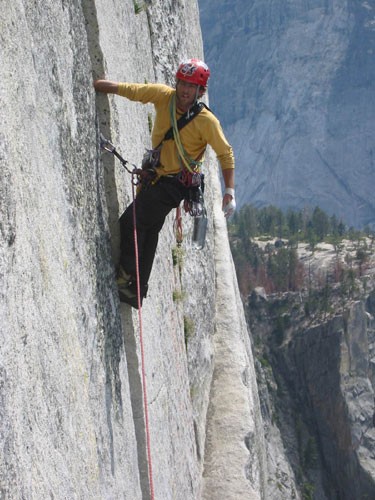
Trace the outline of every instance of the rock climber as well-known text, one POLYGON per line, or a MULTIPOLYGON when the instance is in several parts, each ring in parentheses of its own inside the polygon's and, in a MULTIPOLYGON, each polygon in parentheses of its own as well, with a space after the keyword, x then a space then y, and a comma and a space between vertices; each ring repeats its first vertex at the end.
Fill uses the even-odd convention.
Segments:
MULTIPOLYGON (((116 94, 131 100, 153 104, 156 112, 152 134, 152 150, 148 151, 147 165, 145 169, 145 188, 140 190, 136 198, 136 218, 140 291, 141 300, 146 297, 149 279, 157 246, 159 233, 169 212, 180 205, 183 199, 188 207, 195 189, 203 178, 201 174, 201 166, 207 143, 213 148, 220 163, 225 187, 222 204, 225 216, 230 216, 235 209, 234 172, 234 157, 232 149, 225 136, 219 121, 211 111, 198 100, 206 93, 210 70, 204 62, 197 59, 189 59, 179 65, 176 74, 176 83, 175 88, 162 84, 144 84, 117 82, 104 79, 94 80, 94 89, 99 92, 116 94), (197 103, 201 105, 198 112, 197 103), (167 133, 173 131, 169 138, 167 133)), ((121 245, 120 254, 120 265, 117 282, 121 301, 137 308, 136 264, 134 244, 133 215, 133 202, 127 208, 120 218, 121 245)))

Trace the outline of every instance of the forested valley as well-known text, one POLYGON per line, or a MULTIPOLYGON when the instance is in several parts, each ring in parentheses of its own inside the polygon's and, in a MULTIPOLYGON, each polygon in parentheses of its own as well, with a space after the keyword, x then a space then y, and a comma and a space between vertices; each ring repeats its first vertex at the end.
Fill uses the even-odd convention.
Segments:
POLYGON ((335 216, 330 216, 318 207, 312 210, 305 209, 298 212, 290 210, 285 212, 273 206, 258 208, 251 205, 244 205, 233 217, 229 225, 230 243, 241 293, 244 298, 256 287, 263 287, 267 293, 294 291, 305 289, 320 289, 335 284, 340 284, 343 293, 347 295, 355 290, 355 280, 364 274, 374 249, 375 232, 369 228, 357 229, 347 226, 335 216), (333 255, 329 269, 312 272, 309 256, 314 256, 321 250, 330 251, 333 255))

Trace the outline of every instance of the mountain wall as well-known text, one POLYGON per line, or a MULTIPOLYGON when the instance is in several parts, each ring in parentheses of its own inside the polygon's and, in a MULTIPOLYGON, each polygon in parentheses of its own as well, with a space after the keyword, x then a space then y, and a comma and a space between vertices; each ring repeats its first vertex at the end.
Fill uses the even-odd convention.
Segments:
POLYGON ((207 155, 206 170, 209 222, 207 244, 202 252, 191 248, 191 220, 183 218, 185 238, 180 250, 174 240, 172 214, 162 230, 148 297, 142 311, 142 324, 136 311, 119 303, 114 276, 118 259, 118 218, 132 197, 130 176, 113 156, 99 151, 99 133, 106 135, 130 163, 139 164, 145 147, 150 145, 149 125, 153 118, 153 109, 115 96, 95 95, 92 78, 104 76, 114 80, 172 82, 177 62, 188 56, 203 57, 197 3, 190 0, 119 1, 99 0, 15 0, 2 5, 0 16, 1 57, 0 72, 0 326, 0 498, 5 499, 150 499, 142 377, 142 369, 146 375, 153 486, 156 500, 249 499, 268 498, 265 445, 250 343, 228 243, 226 224, 221 209, 221 193, 217 166, 212 154, 207 155), (140 345, 141 325, 144 351, 143 367, 140 345))
POLYGON ((212 81, 210 86, 211 106, 220 116, 236 154, 238 172, 237 197, 240 204, 251 203, 257 206, 274 205, 284 209, 291 208, 296 210, 318 206, 330 214, 335 214, 347 224, 356 226, 375 225, 375 208, 372 190, 375 180, 373 133, 375 126, 375 4, 373 0, 317 0, 313 2, 304 0, 274 0, 266 2, 262 0, 199 0, 206 59, 212 70, 212 81))

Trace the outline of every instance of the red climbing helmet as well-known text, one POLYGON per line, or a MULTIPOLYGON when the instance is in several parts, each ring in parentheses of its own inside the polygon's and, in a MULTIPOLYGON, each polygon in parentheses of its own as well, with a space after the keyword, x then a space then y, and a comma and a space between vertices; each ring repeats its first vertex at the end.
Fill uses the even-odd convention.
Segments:
POLYGON ((208 80, 210 76, 210 71, 207 65, 202 61, 195 58, 184 61, 180 64, 176 73, 176 78, 187 82, 202 86, 206 89, 208 80))

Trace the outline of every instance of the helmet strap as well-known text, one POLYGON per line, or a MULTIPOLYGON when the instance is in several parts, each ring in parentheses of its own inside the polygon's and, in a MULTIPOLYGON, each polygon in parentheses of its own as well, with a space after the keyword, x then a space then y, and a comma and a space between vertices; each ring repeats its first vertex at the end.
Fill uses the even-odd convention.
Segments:
POLYGON ((198 100, 200 92, 200 85, 197 85, 197 88, 194 102, 187 112, 187 116, 189 119, 191 109, 194 107, 198 100))
POLYGON ((194 105, 197 102, 200 94, 200 87, 201 89, 200 85, 197 85, 196 94, 194 105))

